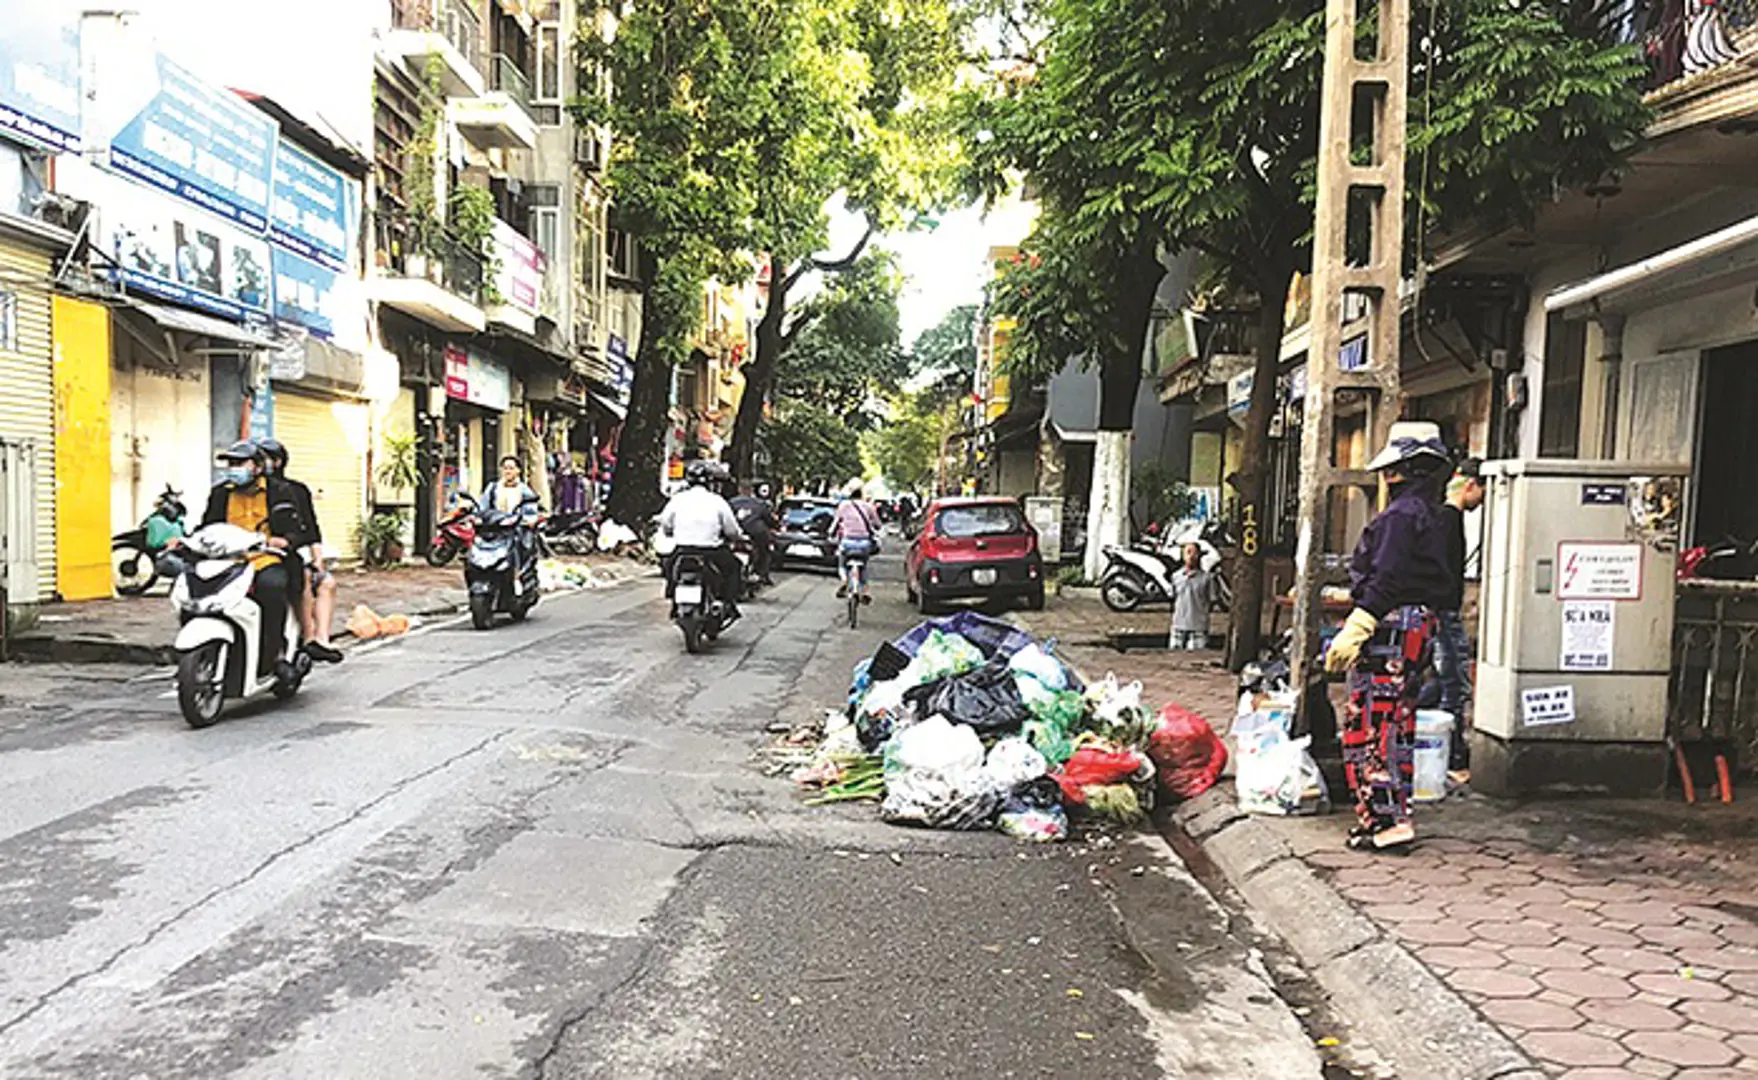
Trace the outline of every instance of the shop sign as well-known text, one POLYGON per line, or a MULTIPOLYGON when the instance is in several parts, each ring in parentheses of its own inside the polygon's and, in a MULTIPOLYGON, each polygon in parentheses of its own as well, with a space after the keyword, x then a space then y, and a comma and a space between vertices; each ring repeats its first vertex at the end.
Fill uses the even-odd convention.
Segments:
POLYGON ((498 263, 495 283, 502 303, 532 315, 537 315, 544 274, 545 257, 539 248, 505 222, 497 219, 493 227, 492 240, 498 263))
POLYGON ((1642 592, 1642 545, 1637 543, 1597 542, 1560 542, 1558 549, 1558 585, 1556 595, 1561 600, 1640 600, 1642 592))
POLYGON ((511 406, 511 376, 505 366, 473 351, 467 351, 456 346, 448 346, 445 351, 445 388, 449 397, 503 413, 511 406))
POLYGON ((630 400, 634 375, 634 364, 628 353, 627 341, 617 334, 609 334, 606 349, 613 371, 613 378, 610 385, 619 404, 627 406, 630 400))
POLYGON ((1250 400, 1255 381, 1255 369, 1248 368, 1237 373, 1227 381, 1227 412, 1229 419, 1240 425, 1244 425, 1249 408, 1250 400))
POLYGON ((249 437, 252 441, 259 442, 273 437, 274 395, 272 385, 266 383, 260 388, 251 392, 249 399, 249 437))
POLYGON ((227 91, 208 86, 161 54, 150 64, 117 63, 106 66, 104 96, 110 101, 138 101, 142 104, 109 139, 111 168, 168 192, 250 230, 261 233, 267 228, 278 129, 272 120, 227 91))
POLYGON ((297 324, 324 338, 333 336, 338 319, 337 307, 341 300, 340 285, 343 276, 321 263, 275 246, 272 252, 272 264, 274 276, 274 313, 277 319, 297 324))
POLYGON ((274 181, 270 223, 270 238, 281 247, 336 271, 347 270, 349 256, 354 182, 307 151, 283 138, 278 141, 274 167, 274 181))
POLYGON ((1339 369, 1346 372, 1362 369, 1367 365, 1367 354, 1368 338, 1365 333, 1343 343, 1339 351, 1339 369))
POLYGON ((0 34, 0 133, 55 152, 74 152, 80 149, 81 110, 80 89, 80 5, 53 3, 18 3, 8 5, 4 34, 0 34))
POLYGON ((120 281, 144 293, 240 321, 251 316, 270 313, 271 265, 268 243, 221 218, 148 189, 83 166, 77 159, 62 158, 58 163, 62 191, 99 206, 97 245, 113 262, 111 273, 120 281))

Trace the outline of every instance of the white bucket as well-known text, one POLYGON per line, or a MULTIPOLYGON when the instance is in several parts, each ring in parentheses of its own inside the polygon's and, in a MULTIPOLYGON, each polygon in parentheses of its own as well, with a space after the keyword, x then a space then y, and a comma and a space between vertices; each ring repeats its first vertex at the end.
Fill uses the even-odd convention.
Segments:
POLYGON ((1447 777, 1454 717, 1444 710, 1418 710, 1416 715, 1414 757, 1413 798, 1418 802, 1436 802, 1445 798, 1447 791, 1447 777))

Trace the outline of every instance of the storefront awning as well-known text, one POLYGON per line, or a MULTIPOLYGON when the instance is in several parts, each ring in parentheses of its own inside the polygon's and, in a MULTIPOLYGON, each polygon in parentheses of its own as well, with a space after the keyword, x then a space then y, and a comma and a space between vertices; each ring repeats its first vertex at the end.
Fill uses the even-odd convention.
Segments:
POLYGON ((1633 302, 1653 303, 1678 290, 1723 287, 1758 277, 1758 215, 1638 261, 1552 291, 1544 299, 1545 311, 1584 314, 1589 305, 1595 310, 1614 311, 1633 302))
POLYGON ((590 395, 591 399, 612 415, 619 421, 626 419, 627 413, 627 407, 608 395, 593 391, 590 395))
POLYGON ((202 336, 218 342, 225 342, 244 349, 280 349, 284 345, 268 334, 239 324, 185 310, 130 298, 126 305, 143 315, 162 329, 202 336))

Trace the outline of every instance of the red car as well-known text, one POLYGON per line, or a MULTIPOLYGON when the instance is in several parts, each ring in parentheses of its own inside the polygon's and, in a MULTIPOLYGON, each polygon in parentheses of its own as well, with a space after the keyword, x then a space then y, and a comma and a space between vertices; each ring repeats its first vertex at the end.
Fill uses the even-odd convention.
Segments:
POLYGON ((1042 610, 1045 600, 1045 581, 1038 537, 1016 500, 998 497, 943 498, 930 503, 922 515, 922 529, 908 548, 906 567, 906 588, 910 601, 927 614, 939 608, 943 600, 967 598, 1023 599, 1032 610, 1042 610))

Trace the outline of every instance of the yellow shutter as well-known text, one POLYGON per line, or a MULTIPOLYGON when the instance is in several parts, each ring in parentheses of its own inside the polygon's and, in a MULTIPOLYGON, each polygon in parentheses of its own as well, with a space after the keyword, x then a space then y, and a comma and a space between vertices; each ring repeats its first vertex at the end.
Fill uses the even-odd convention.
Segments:
POLYGON ((306 484, 311 491, 327 554, 349 560, 359 556, 356 532, 364 512, 366 407, 360 404, 311 396, 277 385, 275 391, 273 427, 276 438, 287 448, 290 457, 289 476, 306 484))
POLYGON ((0 323, 0 441, 32 443, 36 478, 35 535, 38 599, 52 600, 56 586, 54 408, 48 280, 51 269, 49 256, 33 249, 0 242, 0 300, 10 312, 0 308, 0 316, 11 324, 0 323))

